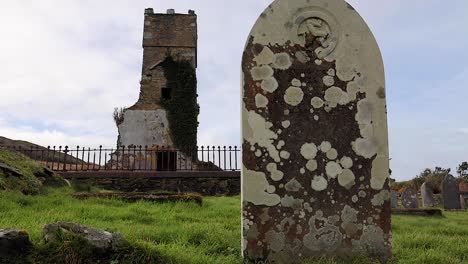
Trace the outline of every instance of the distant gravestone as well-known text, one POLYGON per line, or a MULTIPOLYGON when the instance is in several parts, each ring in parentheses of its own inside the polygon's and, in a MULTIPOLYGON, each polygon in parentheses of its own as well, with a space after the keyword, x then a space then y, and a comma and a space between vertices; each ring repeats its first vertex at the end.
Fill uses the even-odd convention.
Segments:
POLYGON ((460 197, 459 186, 456 178, 453 176, 449 174, 444 179, 442 183, 442 192, 444 207, 444 209, 449 210, 456 210, 461 209, 460 197))
POLYGON ((433 196, 434 192, 434 189, 431 183, 425 182, 421 185, 421 187, 420 191, 421 191, 422 202, 422 206, 425 207, 432 207, 436 205, 437 203, 434 198, 433 196))
POLYGON ((401 195, 402 203, 405 209, 406 208, 418 208, 418 202, 417 193, 411 188, 409 187, 405 189, 401 195))
POLYGON ((464 195, 460 195, 460 199, 461 209, 465 209, 466 208, 466 204, 464 195))
POLYGON ((243 56, 242 67, 243 75, 242 110, 243 142, 242 195, 243 235, 242 244, 244 257, 249 260, 265 260, 276 263, 295 263, 306 259, 327 255, 358 255, 372 253, 386 259, 391 255, 390 232, 390 191, 388 185, 388 140, 384 75, 382 59, 375 39, 364 21, 352 7, 342 0, 276 0, 262 13, 251 32, 243 56))
POLYGON ((397 208, 398 206, 398 201, 397 192, 396 192, 392 190, 390 194, 391 208, 397 208))

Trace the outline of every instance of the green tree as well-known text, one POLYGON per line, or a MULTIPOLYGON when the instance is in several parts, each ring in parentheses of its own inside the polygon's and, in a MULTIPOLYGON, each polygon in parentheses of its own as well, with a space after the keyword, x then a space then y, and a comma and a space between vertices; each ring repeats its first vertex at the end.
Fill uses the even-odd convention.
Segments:
POLYGON ((464 161, 466 162, 462 162, 457 168, 457 172, 459 176, 459 177, 466 181, 468 181, 468 162, 464 161))
POLYGON ((427 168, 413 179, 412 181, 411 179, 411 187, 417 190, 419 190, 421 186, 424 182, 428 182, 429 183, 434 187, 436 193, 437 192, 441 192, 441 187, 443 179, 449 174, 451 169, 450 168, 446 169, 441 167, 435 167, 435 169, 434 170, 427 168))

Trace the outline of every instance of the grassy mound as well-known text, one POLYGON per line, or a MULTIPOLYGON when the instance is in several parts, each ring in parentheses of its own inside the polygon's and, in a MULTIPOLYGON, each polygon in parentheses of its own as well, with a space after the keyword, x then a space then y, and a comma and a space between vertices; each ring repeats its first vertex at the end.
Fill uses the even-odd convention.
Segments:
POLYGON ((0 148, 0 162, 18 170, 22 175, 13 175, 0 169, 0 190, 15 191, 19 191, 25 194, 39 194, 43 186, 47 186, 58 187, 66 185, 66 183, 62 177, 41 166, 26 156, 19 153, 0 148))

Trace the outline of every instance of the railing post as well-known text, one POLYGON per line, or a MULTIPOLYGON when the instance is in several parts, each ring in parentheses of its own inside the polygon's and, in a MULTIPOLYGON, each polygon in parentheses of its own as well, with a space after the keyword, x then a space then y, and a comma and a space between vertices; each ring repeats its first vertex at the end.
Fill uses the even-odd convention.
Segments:
POLYGON ((217 165, 220 169, 221 167, 221 148, 222 147, 218 146, 218 165, 217 165))
POLYGON ((56 146, 53 146, 52 161, 52 170, 55 170, 55 166, 54 165, 55 161, 55 157, 57 153, 56 152, 56 146))
POLYGON ((99 163, 98 170, 101 170, 101 159, 102 149, 102 145, 100 145, 99 148, 99 163))
POLYGON ((67 171, 66 163, 68 152, 68 146, 65 146, 64 153, 64 163, 63 161, 64 165, 64 171, 67 171))
POLYGON ((238 149, 237 151, 237 146, 234 146, 235 162, 234 160, 235 164, 235 169, 237 172, 237 155, 238 149))
MULTIPOLYGON (((145 152, 144 158, 145 156, 145 165, 144 170, 148 170, 147 164, 148 154, 148 147, 149 146, 145 145, 145 150, 144 154, 145 152)), ((150 157, 151 159, 151 154, 150 157)))
POLYGON ((88 151, 87 156, 87 164, 86 168, 88 168, 85 170, 89 170, 90 168, 89 169, 90 165, 90 154, 91 150, 89 146, 88 148, 88 149, 87 153, 88 151))
POLYGON ((79 171, 78 167, 79 159, 79 146, 77 146, 76 151, 76 155, 75 166, 75 170, 78 171, 79 171))
POLYGON ((49 163, 50 159, 49 161, 50 157, 50 146, 48 146, 47 149, 47 154, 46 167, 49 167, 49 163))
MULTIPOLYGON (((110 166, 111 164, 110 170, 113 170, 113 163, 114 161, 112 155, 114 154, 113 149, 112 147, 110 150, 110 166)), ((117 155, 117 150, 115 153, 116 157, 117 155)))
POLYGON ((212 146, 212 161, 213 165, 212 166, 212 170, 215 170, 215 165, 216 167, 215 161, 216 163, 215 156, 215 146, 212 146))
POLYGON ((229 158, 230 170, 232 170, 232 148, 233 147, 229 146, 229 158))
POLYGON ((109 150, 105 149, 104 152, 104 157, 105 155, 104 160, 104 171, 108 170, 107 169, 108 162, 107 161, 107 151, 109 150))
POLYGON ((226 146, 223 146, 224 154, 224 168, 222 169, 226 170, 227 169, 226 166, 226 146))
POLYGON ((85 157, 84 159, 85 151, 85 147, 83 147, 82 150, 81 166, 81 171, 85 170, 84 169, 84 161, 85 157))

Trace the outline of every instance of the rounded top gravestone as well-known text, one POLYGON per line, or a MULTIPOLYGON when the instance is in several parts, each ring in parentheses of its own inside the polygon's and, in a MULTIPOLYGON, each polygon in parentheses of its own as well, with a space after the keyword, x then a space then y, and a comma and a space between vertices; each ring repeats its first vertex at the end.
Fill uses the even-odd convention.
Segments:
POLYGON ((415 192, 412 188, 408 187, 409 188, 405 188, 401 195, 402 201, 404 208, 417 208, 419 207, 417 195, 416 190, 415 192))
POLYGON ((449 210, 458 210, 462 209, 461 206, 460 198, 459 185, 457 179, 453 176, 449 174, 444 179, 442 183, 442 193, 443 197, 444 209, 449 210))
POLYGON ((390 191, 388 185, 388 140, 383 62, 376 42, 366 23, 350 5, 341 0, 276 0, 260 16, 249 35, 242 61, 242 124, 243 146, 242 191, 243 236, 242 243, 244 256, 250 260, 266 260, 279 263, 294 263, 305 259, 326 255, 352 255, 374 253, 385 259, 391 255, 390 234, 390 191))

